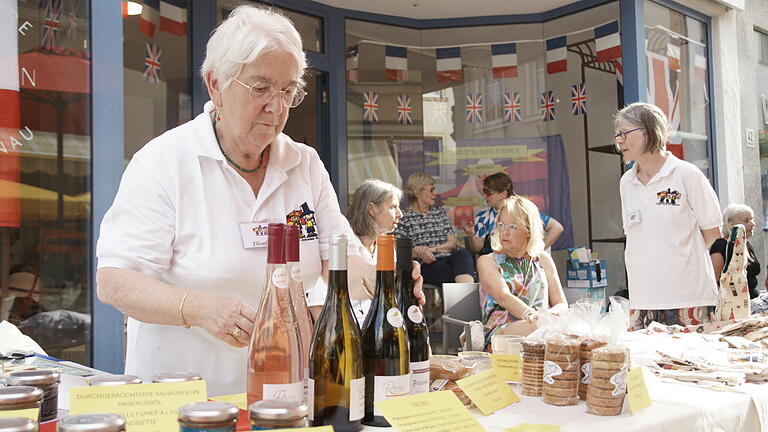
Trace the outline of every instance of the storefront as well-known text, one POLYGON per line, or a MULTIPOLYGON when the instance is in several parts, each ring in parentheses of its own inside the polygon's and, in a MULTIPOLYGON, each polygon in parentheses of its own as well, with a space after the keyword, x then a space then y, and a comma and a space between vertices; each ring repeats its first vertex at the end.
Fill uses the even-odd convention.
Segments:
MULTIPOLYGON (((618 0, 548 1, 518 10, 499 10, 479 18, 468 6, 464 15, 446 17, 423 10, 384 14, 342 8, 347 2, 274 1, 298 25, 311 66, 306 76, 309 98, 291 114, 285 133, 316 148, 327 166, 343 208, 360 181, 373 176, 400 186, 410 173, 423 171, 435 178, 441 201, 458 232, 484 204, 480 181, 484 175, 503 170, 512 176, 516 192, 530 197, 567 229, 552 249, 564 277, 566 247, 587 246, 608 262, 609 294, 626 287, 618 181, 625 168, 614 151, 612 114, 625 103, 647 99, 663 108, 672 122, 670 150, 701 168, 724 198, 737 196, 731 180, 723 182, 725 168, 737 164, 726 152, 724 142, 741 128, 726 121, 734 90, 718 81, 732 56, 721 44, 734 27, 727 8, 716 1, 618 0)), ((42 344, 51 354, 116 372, 122 368, 123 319, 120 313, 94 299, 94 250, 100 220, 114 197, 124 165, 146 141, 198 114, 207 97, 198 72, 210 30, 240 2, 230 0, 125 2, 121 11, 119 1, 45 0, 41 3, 1 0, 3 41, 0 56, 15 59, 18 66, 3 62, 0 73, 4 115, 10 106, 15 114, 1 116, 0 159, 3 299, 15 298, 8 314, 43 334, 51 323, 28 320, 38 312, 76 311, 70 344, 64 347, 42 344), (28 278, 28 286, 13 286, 28 278)))

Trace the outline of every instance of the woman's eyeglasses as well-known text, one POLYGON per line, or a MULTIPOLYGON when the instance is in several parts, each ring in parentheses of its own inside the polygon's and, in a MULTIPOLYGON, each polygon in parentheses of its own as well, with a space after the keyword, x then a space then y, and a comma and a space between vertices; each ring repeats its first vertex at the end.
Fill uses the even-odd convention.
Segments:
POLYGON ((506 224, 502 222, 497 222, 495 227, 496 231, 502 234, 509 234, 520 231, 528 231, 525 227, 514 223, 506 224))
POLYGON ((275 94, 279 93, 282 104, 291 108, 297 107, 304 100, 306 93, 302 88, 294 87, 284 90, 277 90, 272 84, 259 82, 249 86, 236 78, 233 78, 234 81, 249 89, 249 98, 253 103, 260 104, 266 104, 271 101, 275 94))
POLYGON ((637 128, 632 129, 625 131, 621 131, 617 132, 614 136, 614 141, 618 141, 620 137, 621 142, 626 141, 628 135, 633 132, 644 129, 643 127, 639 127, 637 128))

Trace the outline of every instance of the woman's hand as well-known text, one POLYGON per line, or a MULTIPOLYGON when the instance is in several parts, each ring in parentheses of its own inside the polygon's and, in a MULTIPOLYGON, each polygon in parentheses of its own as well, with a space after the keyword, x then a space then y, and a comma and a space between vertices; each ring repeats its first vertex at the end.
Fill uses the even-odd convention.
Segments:
POLYGON ((256 316, 256 309, 231 297, 191 291, 184 306, 184 313, 190 323, 203 329, 215 337, 235 347, 243 347, 249 344, 256 316))
POLYGON ((423 306, 425 303, 425 295, 423 291, 423 278, 420 271, 420 265, 417 261, 413 261, 413 267, 412 276, 414 280, 413 292, 420 306, 423 306))
POLYGON ((432 248, 425 246, 415 246, 414 249, 414 255, 422 260, 425 264, 430 264, 436 261, 436 259, 432 251, 432 248))
POLYGON ((522 319, 532 324, 536 322, 537 321, 539 317, 539 312, 532 308, 528 308, 524 313, 523 312, 522 319))

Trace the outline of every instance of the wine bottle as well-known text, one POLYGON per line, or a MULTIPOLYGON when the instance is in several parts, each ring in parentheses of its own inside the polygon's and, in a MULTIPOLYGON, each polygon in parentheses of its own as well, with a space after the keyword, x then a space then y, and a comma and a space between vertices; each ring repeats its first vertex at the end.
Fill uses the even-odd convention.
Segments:
POLYGON ((410 368, 411 378, 411 388, 410 395, 428 393, 430 382, 430 368, 429 363, 430 351, 428 330, 424 316, 413 291, 412 263, 413 259, 412 253, 413 243, 409 238, 398 238, 396 242, 396 252, 397 258, 396 267, 397 271, 396 278, 400 310, 404 318, 405 324, 409 339, 410 368))
POLYGON ((390 425, 375 406, 374 402, 386 399, 409 395, 410 385, 408 336, 397 301, 395 284, 394 239, 393 235, 382 235, 377 237, 377 261, 376 286, 373 302, 363 325, 363 351, 366 382, 365 413, 363 424, 372 426, 389 427, 390 425))
POLYGON ((347 278, 347 236, 342 234, 335 234, 330 237, 329 273, 328 290, 324 306, 316 324, 310 351, 309 396, 310 419, 313 426, 332 425, 336 432, 352 432, 362 429, 361 420, 364 414, 365 394, 365 379, 362 360, 362 348, 360 331, 350 303, 347 278))
POLYGON ((311 316, 306 302, 306 298, 302 282, 302 277, 300 261, 299 238, 299 230, 298 226, 292 225, 286 225, 285 234, 285 243, 284 248, 286 256, 286 266, 288 277, 288 285, 292 304, 298 328, 300 343, 300 362, 302 366, 302 373, 301 378, 304 384, 304 388, 305 402, 307 398, 308 360, 313 328, 311 316))
POLYGON ((248 404, 265 399, 280 399, 298 401, 303 401, 303 381, 300 376, 303 366, 300 361, 300 341, 288 287, 288 279, 283 248, 285 224, 268 224, 268 256, 265 286, 251 336, 248 357, 247 394, 248 404))

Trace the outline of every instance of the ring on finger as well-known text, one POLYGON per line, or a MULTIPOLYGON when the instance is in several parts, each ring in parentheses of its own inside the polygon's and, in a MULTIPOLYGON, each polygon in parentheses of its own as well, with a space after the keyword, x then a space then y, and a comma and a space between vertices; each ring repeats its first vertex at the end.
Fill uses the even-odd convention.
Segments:
POLYGON ((237 326, 236 325, 234 329, 231 333, 232 336, 237 339, 238 338, 240 337, 241 333, 241 329, 237 326))

